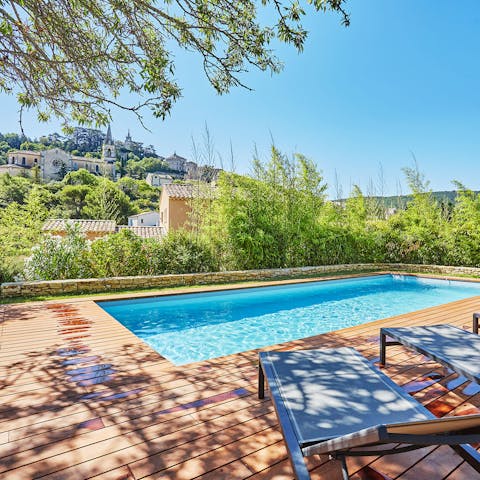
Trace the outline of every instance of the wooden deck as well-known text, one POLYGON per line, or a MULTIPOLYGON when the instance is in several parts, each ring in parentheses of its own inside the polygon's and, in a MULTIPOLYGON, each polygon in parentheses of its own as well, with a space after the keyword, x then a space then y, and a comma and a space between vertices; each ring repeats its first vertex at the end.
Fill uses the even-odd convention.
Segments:
MULTIPOLYGON (((177 368, 152 350, 89 299, 1 306, 0 314, 0 478, 16 480, 33 478, 66 479, 88 478, 130 480, 145 478, 166 479, 292 479, 292 474, 269 397, 262 401, 257 399, 257 351, 251 351, 177 368)), ((480 405, 480 387, 463 381, 455 374, 439 377, 442 370, 438 365, 400 347, 390 347, 386 372, 437 415, 477 412, 480 405)), ((446 305, 276 346, 277 349, 300 349, 346 345, 355 347, 370 360, 378 357, 378 335, 380 326, 422 325, 447 322, 470 330, 472 313, 480 308, 480 296, 446 305)), ((348 460, 353 480, 424 479, 473 480, 480 476, 448 447, 430 448, 383 458, 372 457, 348 460)), ((318 459, 310 463, 313 479, 336 480, 330 463, 318 459)))

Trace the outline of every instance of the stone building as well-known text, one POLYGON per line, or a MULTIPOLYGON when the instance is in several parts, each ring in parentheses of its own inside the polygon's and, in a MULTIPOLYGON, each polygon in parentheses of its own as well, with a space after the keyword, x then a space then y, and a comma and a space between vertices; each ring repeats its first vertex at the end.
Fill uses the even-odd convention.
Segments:
POLYGON ((77 170, 83 168, 93 174, 115 178, 115 170, 116 152, 115 145, 112 138, 110 127, 108 127, 107 135, 102 147, 102 159, 95 158, 75 156, 61 149, 56 148, 39 151, 27 151, 19 150, 8 152, 7 164, 0 166, 0 173, 8 173, 12 175, 17 175, 34 176, 34 169, 38 168, 38 174, 41 179, 45 181, 56 180, 60 179, 68 172, 77 170))
POLYGON ((170 169, 180 172, 184 172, 188 171, 186 169, 187 159, 176 154, 176 151, 174 154, 166 158, 165 161, 168 165, 170 169))
POLYGON ((158 211, 151 211, 133 215, 128 217, 128 227, 152 226, 159 226, 159 222, 160 216, 158 211))
POLYGON ((159 208, 160 214, 160 221, 159 225, 166 230, 164 231, 184 229, 188 230, 192 228, 192 207, 195 202, 199 201, 206 204, 213 201, 216 197, 216 188, 213 183, 209 184, 204 182, 199 183, 168 184, 163 186, 160 198, 160 204, 159 208))
POLYGON ((170 229, 175 230, 183 228, 186 228, 189 215, 191 211, 191 206, 189 202, 194 198, 194 188, 192 184, 169 184, 163 186, 160 199, 160 226, 164 227, 164 228, 167 233, 170 229))
POLYGON ((154 172, 152 173, 148 173, 145 180, 147 184, 151 186, 160 187, 164 185, 173 183, 173 177, 170 175, 159 172, 154 172))

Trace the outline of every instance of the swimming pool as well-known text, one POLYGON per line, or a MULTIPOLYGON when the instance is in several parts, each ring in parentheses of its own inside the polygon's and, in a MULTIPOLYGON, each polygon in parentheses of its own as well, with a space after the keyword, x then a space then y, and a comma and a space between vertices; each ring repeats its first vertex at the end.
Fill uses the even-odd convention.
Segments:
POLYGON ((480 294, 480 283, 461 281, 451 281, 396 275, 377 275, 366 277, 222 291, 151 297, 140 299, 98 302, 102 308, 163 356, 177 365, 203 360, 307 337, 449 302, 480 294))

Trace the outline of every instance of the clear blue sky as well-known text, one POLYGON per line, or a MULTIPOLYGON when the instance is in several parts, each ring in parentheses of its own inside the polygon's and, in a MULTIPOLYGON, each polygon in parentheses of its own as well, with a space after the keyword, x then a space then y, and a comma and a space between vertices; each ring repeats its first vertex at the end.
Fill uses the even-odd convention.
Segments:
MULTIPOLYGON (((205 122, 213 136, 216 148, 228 168, 231 142, 237 171, 248 172, 255 144, 263 157, 267 157, 272 136, 284 153, 300 152, 313 159, 323 171, 333 197, 335 169, 346 194, 354 182, 366 191, 370 178, 376 183, 382 163, 387 193, 396 194, 400 180, 406 193, 401 168, 412 164, 412 151, 434 190, 452 189, 451 180, 457 179, 474 189, 480 189, 480 1, 453 2, 445 0, 356 0, 347 4, 351 17, 351 27, 344 28, 336 14, 310 14, 305 23, 311 34, 302 54, 297 54, 293 48, 282 46, 278 52, 285 63, 284 71, 276 76, 254 71, 244 78, 255 91, 236 89, 227 95, 218 96, 206 81, 197 58, 181 53, 177 55, 177 76, 183 89, 183 97, 174 108, 171 117, 163 122, 146 114, 145 121, 151 132, 145 131, 132 116, 122 112, 115 114, 112 131, 115 138, 123 139, 129 128, 134 139, 155 146, 159 154, 168 155, 174 152, 192 158, 192 136, 200 143, 205 122)), ((13 98, 1 96, 0 132, 18 131, 16 106, 13 98)), ((33 137, 60 129, 57 124, 38 124, 33 114, 24 121, 26 134, 33 137)))

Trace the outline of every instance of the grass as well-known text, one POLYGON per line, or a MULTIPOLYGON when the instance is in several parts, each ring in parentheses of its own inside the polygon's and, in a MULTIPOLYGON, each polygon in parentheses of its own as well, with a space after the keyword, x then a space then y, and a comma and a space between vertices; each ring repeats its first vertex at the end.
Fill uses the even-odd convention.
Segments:
POLYGON ((240 285, 244 286, 253 285, 275 281, 296 280, 330 277, 337 277, 347 275, 372 273, 379 272, 379 269, 364 269, 360 270, 344 270, 336 272, 329 272, 306 275, 284 276, 248 281, 234 281, 226 283, 216 283, 192 285, 174 285, 166 287, 141 288, 135 289, 122 289, 98 292, 89 292, 74 294, 50 295, 46 295, 31 297, 0 297, 0 304, 21 303, 79 298, 106 297, 120 295, 133 295, 139 293, 159 293, 174 290, 180 292, 207 288, 211 287, 218 288, 234 285, 240 285))
MULTIPOLYGON (((379 268, 370 268, 372 269, 352 270, 344 270, 336 272, 330 272, 291 276, 284 276, 248 281, 234 281, 226 283, 216 283, 192 285, 173 285, 165 287, 160 287, 129 289, 122 289, 98 292, 89 292, 74 294, 52 295, 47 295, 31 297, 0 297, 0 304, 20 303, 24 303, 40 301, 48 301, 68 299, 95 298, 106 298, 120 295, 124 296, 149 293, 156 294, 168 292, 169 293, 181 293, 203 289, 228 287, 234 285, 244 286, 248 287, 249 285, 256 286, 260 284, 275 281, 296 280, 322 278, 333 278, 348 275, 374 273, 384 271, 379 268)), ((480 275, 458 274, 444 274, 436 272, 410 272, 406 269, 393 272, 391 273, 410 273, 439 278, 479 279, 480 275)))

